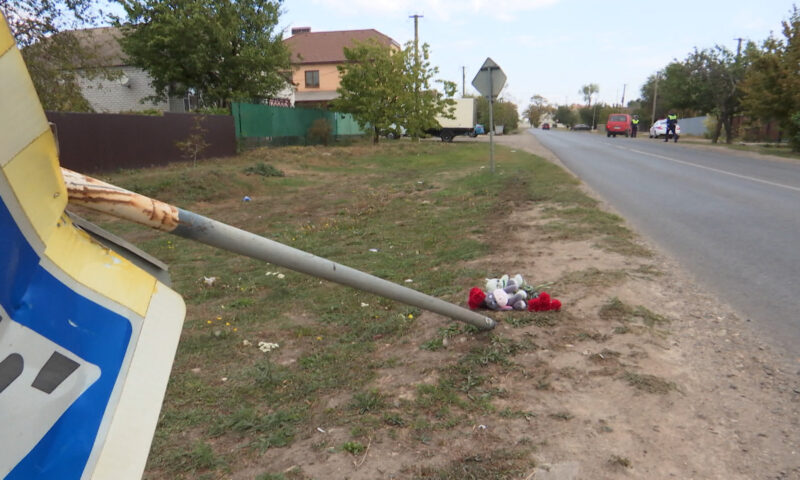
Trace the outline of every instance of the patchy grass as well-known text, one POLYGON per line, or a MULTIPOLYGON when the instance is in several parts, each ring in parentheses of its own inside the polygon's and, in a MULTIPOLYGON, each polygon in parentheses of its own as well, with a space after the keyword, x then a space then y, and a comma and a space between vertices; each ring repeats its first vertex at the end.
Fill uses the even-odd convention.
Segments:
MULTIPOLYGON (((81 211, 82 215, 129 240, 169 264, 174 288, 185 297, 187 316, 144 478, 178 479, 235 477, 240 466, 259 460, 265 466, 276 449, 298 449, 306 441, 304 453, 321 455, 330 449, 364 456, 368 439, 401 442, 406 449, 426 448, 444 440, 457 427, 473 425, 478 414, 493 421, 534 418, 531 412, 498 408, 498 401, 510 395, 497 379, 521 374, 515 357, 539 348, 519 334, 524 326, 545 330, 575 319, 567 312, 515 312, 501 316, 514 329, 488 333, 457 323, 447 323, 421 310, 252 259, 237 256, 190 241, 81 211), (387 370, 400 371, 418 354, 437 359, 398 383, 383 384, 387 370), (348 436, 323 443, 308 440, 319 425, 349 432, 348 436), (261 341, 280 345, 267 353, 258 348, 261 341), (210 286, 203 278, 217 278, 210 286)), ((495 176, 487 173, 485 145, 466 143, 394 142, 380 146, 263 148, 234 158, 171 165, 156 169, 115 172, 104 180, 461 305, 470 286, 481 283, 492 267, 492 243, 504 232, 486 218, 513 205, 545 205, 552 222, 544 231, 559 238, 593 238, 612 251, 636 253, 634 238, 619 218, 599 211, 595 202, 579 190, 577 181, 558 167, 535 156, 497 147, 495 176)), ((410 465, 406 472, 412 478, 519 478, 531 470, 530 449, 522 448, 466 456, 439 466, 410 465)), ((621 273, 586 270, 559 281, 604 287, 621 281, 621 273)), ((660 317, 617 305, 604 313, 656 324, 660 317)), ((549 390, 548 369, 539 366, 526 373, 534 389, 549 390)), ((300 470, 263 472, 259 478, 310 479, 300 470)), ((587 330, 585 340, 603 340, 587 330)))
POLYGON ((559 279, 557 283, 559 287, 564 286, 569 286, 577 284, 593 288, 606 287, 620 284, 626 279, 627 273, 619 270, 611 271, 603 271, 593 267, 584 270, 568 272, 559 279))
POLYGON ((613 298, 599 309, 599 314, 600 318, 610 321, 615 321, 623 323, 633 323, 643 325, 650 328, 657 326, 662 326, 669 323, 669 319, 661 315, 657 314, 642 306, 632 307, 623 303, 617 298, 613 298))
POLYGON ((657 394, 666 394, 676 389, 676 385, 672 382, 669 382, 656 376, 647 374, 640 374, 632 372, 626 372, 622 374, 622 379, 630 385, 638 390, 648 393, 657 394))
POLYGON ((609 464, 616 467, 631 468, 632 462, 627 458, 616 455, 612 455, 609 459, 609 464))
POLYGON ((530 452, 526 449, 497 449, 487 448, 480 452, 464 455, 441 467, 419 467, 408 469, 403 473, 416 480, 459 480, 470 479, 493 480, 510 480, 520 478, 535 467, 535 463, 527 458, 530 452))

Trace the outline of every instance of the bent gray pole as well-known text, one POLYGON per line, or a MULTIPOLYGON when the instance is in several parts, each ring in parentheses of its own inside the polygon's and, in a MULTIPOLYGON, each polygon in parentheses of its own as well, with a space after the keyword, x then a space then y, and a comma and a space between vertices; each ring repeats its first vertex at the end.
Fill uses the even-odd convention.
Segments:
POLYGON ((253 258, 262 260, 300 272, 372 293, 464 322, 483 330, 493 329, 496 324, 494 320, 478 313, 366 273, 311 254, 186 210, 147 197, 72 171, 62 168, 70 202, 199 242, 253 258))

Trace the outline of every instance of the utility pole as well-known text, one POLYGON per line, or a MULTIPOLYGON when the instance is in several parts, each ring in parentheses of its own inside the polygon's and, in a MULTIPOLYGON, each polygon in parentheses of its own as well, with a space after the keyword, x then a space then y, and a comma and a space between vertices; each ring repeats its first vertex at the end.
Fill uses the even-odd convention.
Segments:
POLYGON ((626 88, 626 84, 624 84, 623 87, 623 91, 621 101, 621 108, 625 108, 625 104, 624 103, 626 88))
POLYGON ((414 19, 414 38, 415 58, 415 62, 418 68, 419 61, 418 42, 419 41, 418 28, 418 19, 424 17, 421 15, 415 14, 408 17, 414 19))
POLYGON ((658 85, 659 78, 659 74, 660 73, 656 72, 654 92, 653 103, 652 111, 651 126, 655 123, 656 105, 657 101, 658 85))
POLYGON ((462 66, 462 99, 465 95, 465 66, 462 66))
MULTIPOLYGON (((422 15, 415 14, 408 17, 414 19, 414 47, 415 51, 414 78, 414 89, 415 95, 413 100, 414 104, 413 115, 415 125, 421 110, 420 101, 420 82, 419 84, 420 76, 419 45, 418 22, 419 18, 422 18, 422 15)), ((418 141, 417 137, 414 138, 418 141)))
POLYGON ((742 41, 745 40, 742 38, 735 38, 733 39, 738 41, 737 48, 737 53, 736 55, 737 59, 740 57, 742 41))

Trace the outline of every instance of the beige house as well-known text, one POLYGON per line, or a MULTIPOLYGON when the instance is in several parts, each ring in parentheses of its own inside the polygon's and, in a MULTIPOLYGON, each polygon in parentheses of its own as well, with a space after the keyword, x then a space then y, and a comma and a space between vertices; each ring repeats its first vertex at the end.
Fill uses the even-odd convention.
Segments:
POLYGON ((321 106, 338 97, 336 90, 340 84, 340 78, 337 66, 346 62, 344 48, 373 39, 386 46, 399 50, 400 46, 396 41, 374 29, 324 32, 311 32, 310 27, 292 28, 292 36, 283 41, 291 52, 292 70, 292 82, 296 88, 295 101, 296 106, 321 106))

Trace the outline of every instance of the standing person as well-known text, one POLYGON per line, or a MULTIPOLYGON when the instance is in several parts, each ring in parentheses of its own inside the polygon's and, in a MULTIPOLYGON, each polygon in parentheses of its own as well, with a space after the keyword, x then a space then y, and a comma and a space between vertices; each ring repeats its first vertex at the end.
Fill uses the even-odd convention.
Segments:
POLYGON ((670 135, 670 130, 674 136, 674 142, 677 142, 679 137, 676 132, 677 122, 677 115, 673 112, 671 110, 667 116, 667 127, 665 137, 665 142, 668 142, 670 135))
POLYGON ((639 119, 638 115, 634 115, 631 122, 632 124, 631 137, 634 138, 637 136, 638 129, 639 119))

